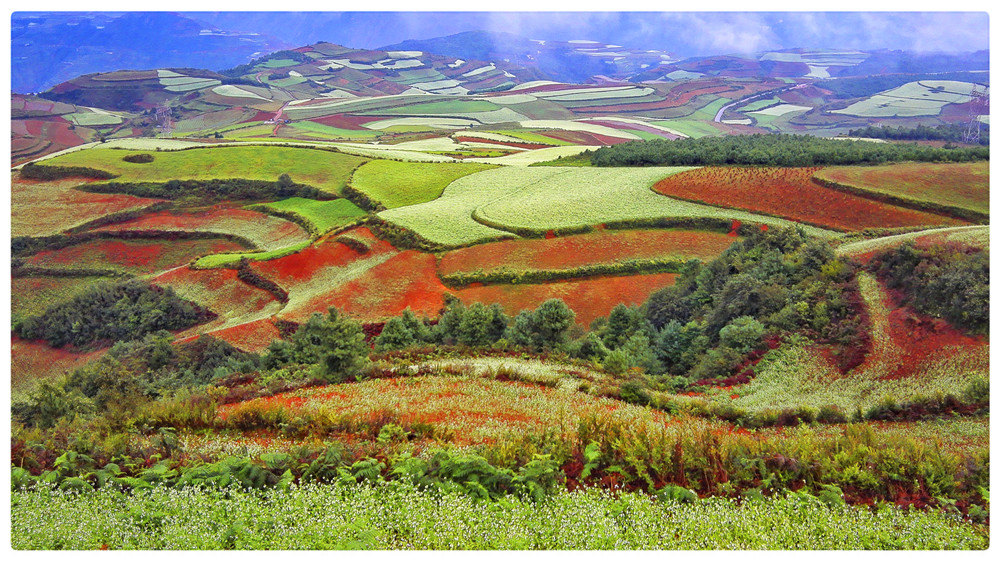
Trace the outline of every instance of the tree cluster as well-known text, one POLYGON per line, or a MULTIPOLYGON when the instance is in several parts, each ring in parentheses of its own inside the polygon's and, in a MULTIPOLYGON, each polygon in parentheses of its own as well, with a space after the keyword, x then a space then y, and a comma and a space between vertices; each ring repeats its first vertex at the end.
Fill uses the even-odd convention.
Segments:
POLYGON ((919 248, 910 241, 899 247, 874 256, 869 263, 869 268, 885 281, 889 288, 901 290, 907 304, 924 313, 946 319, 955 326, 974 332, 987 332, 989 325, 989 253, 980 249, 960 244, 945 244, 919 248))
POLYGON ((165 288, 137 281, 126 281, 113 284, 101 284, 67 302, 53 306, 40 315, 30 316, 14 326, 15 334, 29 340, 43 340, 57 348, 69 345, 80 347, 101 343, 139 339, 149 333, 161 330, 176 330, 183 329, 214 318, 216 314, 176 295, 171 287, 165 288))
POLYGON ((820 138, 808 135, 760 134, 663 140, 635 141, 599 148, 590 156, 594 166, 665 166, 710 165, 772 166, 801 167, 835 165, 875 164, 900 161, 943 162, 963 162, 989 159, 989 149, 985 147, 955 148, 938 148, 913 144, 874 143, 820 138))
MULTIPOLYGON (((922 125, 911 128, 883 126, 869 126, 862 128, 850 130, 847 135, 853 137, 872 138, 890 140, 931 140, 953 142, 963 142, 965 138, 966 127, 963 125, 947 124, 933 127, 922 125)), ((980 145, 989 146, 989 126, 983 123, 981 130, 980 145)))

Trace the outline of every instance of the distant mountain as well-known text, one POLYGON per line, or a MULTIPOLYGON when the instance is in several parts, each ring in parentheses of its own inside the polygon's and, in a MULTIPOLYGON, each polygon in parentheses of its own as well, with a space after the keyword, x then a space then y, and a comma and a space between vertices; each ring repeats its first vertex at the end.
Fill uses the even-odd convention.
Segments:
POLYGON ((170 67, 227 68, 243 63, 257 56, 292 46, 266 35, 225 31, 173 13, 162 12, 100 13, 41 13, 17 12, 11 17, 12 75, 12 91, 21 93, 41 91, 59 83, 84 74, 124 69, 145 69, 170 67))
POLYGON ((437 38, 422 40, 410 40, 381 48, 384 50, 418 50, 462 58, 474 58, 482 60, 501 61, 527 68, 534 68, 547 79, 572 83, 582 83, 601 78, 623 79, 649 68, 672 61, 673 57, 666 51, 627 48, 622 46, 587 40, 555 41, 540 39, 529 39, 505 32, 470 31, 437 38))

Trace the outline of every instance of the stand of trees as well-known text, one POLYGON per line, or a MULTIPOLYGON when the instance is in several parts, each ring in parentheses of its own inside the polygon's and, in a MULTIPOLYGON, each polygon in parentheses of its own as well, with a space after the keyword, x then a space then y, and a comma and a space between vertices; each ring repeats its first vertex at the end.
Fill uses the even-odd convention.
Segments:
MULTIPOLYGON (((966 126, 950 124, 933 127, 922 125, 912 128, 880 126, 871 126, 850 130, 848 135, 854 137, 871 138, 891 140, 935 140, 951 142, 963 142, 966 126)), ((989 126, 984 123, 981 127, 980 145, 989 146, 989 126)))
POLYGON ((693 139, 636 141, 599 148, 591 154, 591 163, 596 166, 660 166, 715 165, 774 166, 798 167, 832 165, 877 164, 900 161, 944 162, 963 162, 989 159, 989 149, 985 147, 957 148, 937 148, 912 144, 891 144, 827 139, 804 135, 769 134, 765 135, 734 135, 693 139))

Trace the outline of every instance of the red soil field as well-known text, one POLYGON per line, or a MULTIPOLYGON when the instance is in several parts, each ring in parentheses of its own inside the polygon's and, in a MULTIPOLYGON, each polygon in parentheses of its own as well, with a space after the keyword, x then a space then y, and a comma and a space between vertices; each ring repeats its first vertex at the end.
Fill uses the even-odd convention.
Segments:
POLYGON ((591 119, 583 122, 624 130, 646 132, 671 140, 680 138, 679 135, 669 133, 654 127, 633 123, 629 123, 618 121, 591 119))
POLYGON ((27 180, 17 175, 12 178, 12 191, 11 195, 12 209, 12 235, 45 235, 54 234, 97 218, 120 211, 142 208, 161 201, 157 199, 143 198, 128 195, 88 193, 71 188, 88 181, 76 178, 47 182, 27 180), (38 219, 44 215, 44 220, 38 219))
MULTIPOLYGON (((333 240, 328 240, 315 243, 297 253, 276 259, 251 263, 251 266, 255 271, 288 289, 293 289, 296 283, 307 282, 324 269, 332 267, 341 267, 362 257, 358 252, 348 246, 333 240)), ((349 232, 355 237, 367 240, 371 243, 369 251, 362 256, 369 257, 395 250, 388 242, 377 239, 367 228, 357 228, 349 232)))
MULTIPOLYGON (((920 365, 929 359, 936 359, 958 353, 968 349, 988 345, 988 340, 984 337, 975 337, 967 335, 956 329, 943 319, 930 317, 900 303, 899 295, 887 291, 883 300, 884 310, 872 310, 872 314, 888 312, 888 336, 894 346, 898 347, 902 354, 894 371, 883 375, 880 379, 891 380, 907 378, 918 374, 920 365)), ((874 362, 885 359, 876 355, 877 351, 872 351, 860 368, 864 369, 874 362)))
POLYGON ((821 227, 844 231, 859 230, 870 227, 894 227, 928 225, 963 225, 967 223, 933 214, 902 208, 822 187, 812 181, 811 177, 819 168, 765 168, 705 167, 671 176, 654 185, 655 192, 674 197, 724 207, 733 207, 781 217, 821 227))
POLYGON ((60 375, 70 372, 103 356, 109 349, 104 349, 83 353, 79 353, 64 349, 55 349, 42 342, 24 340, 12 335, 11 340, 11 383, 12 391, 31 387, 35 381, 60 375))
POLYGON ((210 335, 226 342, 242 350, 249 352, 261 353, 274 341, 280 339, 280 332, 270 319, 266 318, 210 332, 210 335))
POLYGON ((608 315, 616 304, 637 305, 647 300, 652 293, 675 283, 677 275, 670 273, 617 277, 604 277, 537 284, 475 286, 458 290, 455 294, 466 304, 481 302, 485 304, 500 303, 508 314, 514 315, 522 310, 533 309, 548 299, 561 298, 576 314, 576 323, 586 327, 596 318, 608 315))
POLYGON ((103 240, 99 239, 52 251, 42 251, 30 257, 26 263, 33 266, 61 268, 110 268, 121 269, 137 274, 147 274, 184 265, 194 259, 209 254, 242 251, 243 247, 227 240, 103 240))
POLYGON ((721 233, 687 230, 606 230, 593 233, 549 239, 529 239, 509 240, 450 251, 444 254, 439 263, 439 272, 444 276, 461 272, 490 271, 502 268, 517 270, 568 270, 588 265, 621 262, 633 259, 666 258, 682 262, 692 259, 708 260, 715 257, 732 244, 735 239, 721 233))
POLYGON ((434 255, 410 250, 402 252, 366 271, 360 276, 313 297, 303 304, 283 315, 283 319, 300 322, 306 320, 314 312, 325 313, 329 307, 334 306, 341 312, 363 322, 375 322, 399 315, 408 307, 419 316, 436 317, 444 304, 444 295, 448 290, 436 275, 434 255))
POLYGON ((280 309, 281 305, 271 293, 238 280, 236 269, 215 269, 197 270, 185 267, 166 272, 152 279, 152 283, 166 287, 173 287, 179 296, 195 302, 219 314, 219 317, 211 322, 197 326, 181 334, 182 337, 214 331, 272 315, 280 309))
POLYGON ((369 130, 362 127, 363 124, 379 120, 380 116, 365 116, 342 114, 336 114, 309 120, 313 122, 337 128, 352 130, 369 130))
POLYGON ((629 142, 628 139, 581 131, 550 130, 540 133, 548 137, 581 145, 610 145, 629 142))
POLYGON ((308 236, 300 226, 289 221, 249 210, 216 206, 206 210, 194 212, 174 212, 164 211, 147 214, 132 220, 108 225, 97 229, 99 231, 141 231, 145 230, 186 231, 205 231, 234 234, 244 237, 257 244, 263 249, 274 249, 307 240, 308 236))

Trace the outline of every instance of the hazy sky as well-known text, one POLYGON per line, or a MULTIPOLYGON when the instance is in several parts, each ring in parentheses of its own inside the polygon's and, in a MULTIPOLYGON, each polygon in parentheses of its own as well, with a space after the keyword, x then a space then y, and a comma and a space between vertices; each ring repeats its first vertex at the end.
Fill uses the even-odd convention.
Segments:
POLYGON ((988 18, 985 12, 840 13, 836 12, 704 12, 626 13, 588 12, 472 12, 237 13, 185 12, 189 16, 229 29, 265 33, 293 44, 304 44, 324 40, 359 48, 372 48, 410 39, 423 39, 472 30, 506 31, 532 39, 568 40, 589 39, 631 47, 646 47, 670 50, 682 55, 733 53, 797 47, 818 48, 824 47, 956 52, 988 49, 988 18))

